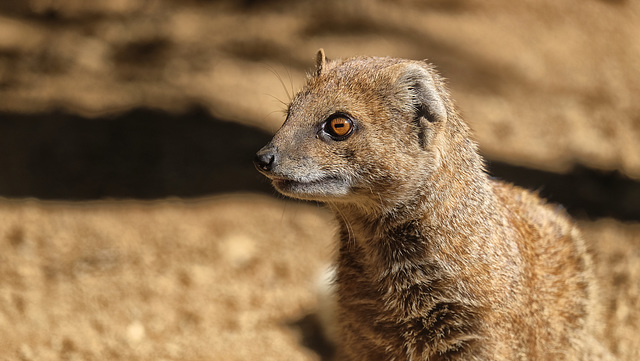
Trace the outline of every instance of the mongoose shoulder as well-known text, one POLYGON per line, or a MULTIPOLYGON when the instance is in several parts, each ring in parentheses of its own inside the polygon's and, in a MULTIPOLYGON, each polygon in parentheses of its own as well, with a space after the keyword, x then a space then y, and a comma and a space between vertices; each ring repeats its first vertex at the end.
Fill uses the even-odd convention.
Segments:
POLYGON ((279 192, 292 197, 324 202, 333 210, 340 225, 336 283, 340 331, 339 353, 344 360, 597 360, 611 357, 597 342, 597 294, 591 259, 580 234, 560 208, 549 205, 528 191, 489 178, 466 123, 459 116, 441 77, 427 62, 375 57, 359 57, 328 62, 323 51, 318 52, 317 67, 302 90, 292 100, 283 126, 256 156, 255 163, 279 192))

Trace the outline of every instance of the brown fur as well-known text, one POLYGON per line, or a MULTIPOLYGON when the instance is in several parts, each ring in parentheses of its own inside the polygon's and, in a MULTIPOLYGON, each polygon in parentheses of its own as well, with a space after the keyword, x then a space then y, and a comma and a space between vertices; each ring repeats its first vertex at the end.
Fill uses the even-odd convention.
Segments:
POLYGON ((360 57, 329 62, 320 50, 316 71, 290 105, 285 124, 257 155, 256 166, 271 179, 279 191, 292 197, 325 201, 334 212, 341 227, 336 281, 341 335, 340 355, 347 360, 590 360, 611 359, 598 342, 597 297, 590 258, 582 237, 561 209, 546 204, 530 192, 488 178, 469 129, 457 113, 441 78, 428 63, 400 59, 360 57), (323 123, 335 113, 347 114, 354 124, 354 131, 345 140, 328 137, 323 123))

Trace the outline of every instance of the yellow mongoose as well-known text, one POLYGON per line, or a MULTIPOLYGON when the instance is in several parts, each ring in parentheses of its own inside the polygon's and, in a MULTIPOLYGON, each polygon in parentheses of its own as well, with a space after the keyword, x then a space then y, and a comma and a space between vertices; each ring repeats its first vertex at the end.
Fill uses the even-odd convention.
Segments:
POLYGON ((580 234, 559 208, 550 206, 530 192, 492 179, 486 173, 469 129, 458 114, 440 76, 426 62, 387 58, 365 57, 328 61, 321 49, 317 58, 317 69, 290 104, 284 125, 256 156, 255 163, 281 193, 292 197, 325 202, 334 212, 341 227, 336 280, 340 333, 339 358, 346 360, 592 360, 612 359, 597 340, 596 300, 597 292, 592 273, 592 262, 580 234))

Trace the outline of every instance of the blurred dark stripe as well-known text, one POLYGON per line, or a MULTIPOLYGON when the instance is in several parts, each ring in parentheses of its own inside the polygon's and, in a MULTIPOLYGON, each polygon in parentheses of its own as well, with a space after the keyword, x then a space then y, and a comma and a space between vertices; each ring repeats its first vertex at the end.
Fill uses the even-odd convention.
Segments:
POLYGON ((561 174, 512 165, 500 162, 489 161, 488 166, 490 174, 495 177, 538 192, 543 197, 552 202, 560 204, 566 208, 572 215, 583 218, 613 217, 622 220, 640 220, 640 182, 630 179, 617 171, 609 172, 596 170, 577 165, 568 174, 561 174))
POLYGON ((190 197, 249 190, 270 192, 271 188, 265 178, 256 172, 252 164, 253 154, 272 137, 257 129, 213 118, 204 110, 196 109, 184 114, 176 115, 150 109, 137 109, 117 116, 91 119, 63 113, 29 115, 0 113, 0 196, 15 198, 32 197, 51 200, 87 200, 113 198, 155 199, 173 196, 190 197))

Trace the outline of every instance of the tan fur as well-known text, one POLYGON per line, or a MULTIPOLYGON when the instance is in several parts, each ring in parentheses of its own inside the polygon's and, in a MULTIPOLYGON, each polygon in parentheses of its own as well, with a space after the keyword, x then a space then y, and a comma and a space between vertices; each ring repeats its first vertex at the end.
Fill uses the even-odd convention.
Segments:
POLYGON ((401 59, 360 57, 329 62, 322 51, 318 53, 316 71, 290 104, 285 124, 258 154, 255 163, 281 193, 294 197, 323 201, 335 212, 340 228, 336 283, 341 334, 340 355, 346 360, 603 360, 611 357, 598 343, 597 292, 592 271, 592 262, 582 237, 561 209, 548 205, 531 192, 488 178, 469 129, 457 113, 444 83, 428 63, 401 59), (337 113, 348 116, 355 128, 347 139, 334 139, 326 133, 325 121, 337 113))

